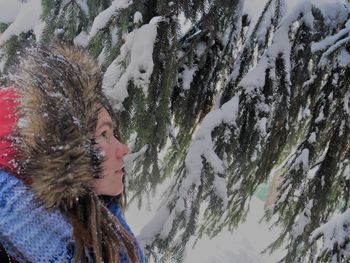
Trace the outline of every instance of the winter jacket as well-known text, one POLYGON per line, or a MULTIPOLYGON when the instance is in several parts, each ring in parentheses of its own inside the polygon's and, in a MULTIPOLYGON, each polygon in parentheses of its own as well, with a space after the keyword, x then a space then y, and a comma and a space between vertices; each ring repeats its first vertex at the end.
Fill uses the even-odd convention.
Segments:
MULTIPOLYGON (((74 242, 71 238, 72 234, 72 229, 70 225, 57 209, 49 211, 42 206, 36 205, 33 194, 24 183, 15 177, 4 171, 0 171, 0 241, 12 258, 20 262, 46 263, 47 262, 71 262, 74 251, 74 242)), ((126 221, 122 211, 118 205, 110 205, 109 209, 126 229, 133 235, 126 221)), ((139 255, 142 262, 146 262, 142 251, 139 247, 139 255)), ((123 258, 122 263, 128 263, 126 256, 122 253, 121 258, 123 258)))
POLYGON ((0 241, 10 255, 19 262, 70 262, 72 250, 68 248, 74 243, 71 239, 72 234, 72 230, 70 225, 58 210, 49 211, 42 206, 36 205, 33 194, 22 181, 4 171, 0 171, 0 241))

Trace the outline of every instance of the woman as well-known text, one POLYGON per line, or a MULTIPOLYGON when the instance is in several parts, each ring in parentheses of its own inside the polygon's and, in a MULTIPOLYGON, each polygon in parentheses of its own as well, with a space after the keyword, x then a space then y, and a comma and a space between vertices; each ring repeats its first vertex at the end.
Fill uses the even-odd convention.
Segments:
POLYGON ((82 50, 75 48, 50 48, 39 47, 31 50, 21 64, 20 69, 15 75, 15 88, 2 90, 0 105, 5 125, 0 126, 0 169, 0 241, 11 257, 20 262, 98 262, 144 262, 144 256, 130 229, 125 222, 121 208, 125 206, 123 157, 128 151, 126 145, 121 143, 115 116, 101 88, 101 73, 95 63, 82 50))

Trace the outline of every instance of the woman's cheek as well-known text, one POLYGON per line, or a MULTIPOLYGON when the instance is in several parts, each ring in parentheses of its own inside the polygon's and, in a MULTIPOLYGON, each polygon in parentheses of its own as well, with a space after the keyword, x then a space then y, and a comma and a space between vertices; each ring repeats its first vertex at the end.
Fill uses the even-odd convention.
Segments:
POLYGON ((100 150, 101 157, 105 158, 106 156, 107 155, 105 150, 103 149, 100 150))

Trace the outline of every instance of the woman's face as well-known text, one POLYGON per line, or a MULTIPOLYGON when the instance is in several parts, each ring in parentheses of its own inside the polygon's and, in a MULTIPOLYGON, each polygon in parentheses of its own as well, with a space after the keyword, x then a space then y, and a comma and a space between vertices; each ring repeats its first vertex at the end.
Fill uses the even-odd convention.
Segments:
POLYGON ((128 149, 127 145, 123 144, 114 136, 113 127, 113 123, 110 115, 104 107, 99 111, 97 125, 95 132, 95 139, 98 146, 105 159, 102 165, 102 178, 96 179, 93 185, 94 191, 97 195, 105 195, 114 196, 118 195, 123 192, 124 186, 123 181, 124 171, 123 173, 124 162, 122 158, 128 153, 128 149))

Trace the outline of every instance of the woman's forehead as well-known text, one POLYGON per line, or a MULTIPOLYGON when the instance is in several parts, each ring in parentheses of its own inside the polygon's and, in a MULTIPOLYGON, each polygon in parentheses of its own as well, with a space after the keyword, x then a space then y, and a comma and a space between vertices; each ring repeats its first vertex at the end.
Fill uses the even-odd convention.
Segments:
POLYGON ((113 122, 111 117, 107 110, 103 107, 102 106, 99 110, 98 115, 97 128, 99 128, 105 125, 110 126, 112 129, 113 127, 113 122))

